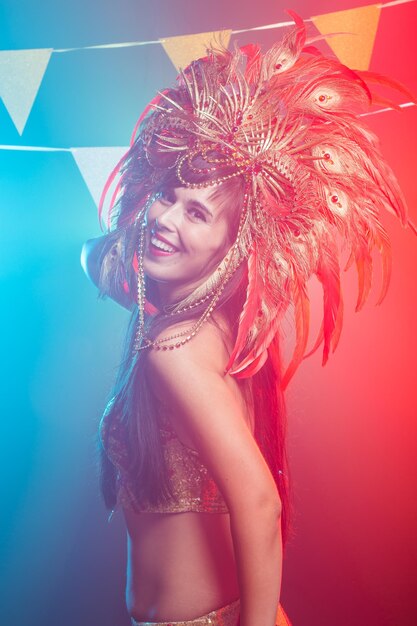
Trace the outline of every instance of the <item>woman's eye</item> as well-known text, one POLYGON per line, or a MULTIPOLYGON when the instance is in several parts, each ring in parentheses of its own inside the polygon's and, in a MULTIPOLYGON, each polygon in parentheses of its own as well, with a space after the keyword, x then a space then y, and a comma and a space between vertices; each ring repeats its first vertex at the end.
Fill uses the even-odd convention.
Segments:
POLYGON ((200 210, 196 208, 191 208, 189 211, 193 218, 206 222, 206 218, 204 213, 200 210))

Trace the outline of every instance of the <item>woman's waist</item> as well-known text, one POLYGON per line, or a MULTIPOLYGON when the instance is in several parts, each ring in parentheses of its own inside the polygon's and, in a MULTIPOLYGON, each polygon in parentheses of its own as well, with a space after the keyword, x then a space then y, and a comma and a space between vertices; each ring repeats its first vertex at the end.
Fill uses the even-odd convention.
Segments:
POLYGON ((179 605, 189 606, 191 597, 193 604, 189 607, 196 609, 195 616, 227 604, 238 597, 239 593, 229 518, 227 514, 196 513, 192 512, 173 514, 136 514, 125 510, 125 517, 128 529, 128 564, 126 597, 129 611, 139 621, 143 620, 144 612, 155 606, 165 610, 167 619, 175 620, 172 612, 179 605))
POLYGON ((239 597, 239 588, 235 572, 234 564, 230 563, 225 570, 221 565, 207 567, 190 559, 188 555, 182 555, 180 562, 175 566, 156 571, 155 567, 136 567, 129 558, 126 585, 126 603, 129 614, 138 622, 179 621, 190 620, 207 613, 215 609, 229 604, 239 597))
POLYGON ((224 585, 218 580, 213 584, 205 579, 197 579, 187 580, 186 584, 178 585, 171 579, 168 585, 162 588, 152 585, 150 581, 143 581, 143 585, 137 586, 132 584, 128 572, 126 591, 126 604, 129 615, 139 622, 179 622, 192 620, 199 616, 207 614, 216 609, 229 605, 239 597, 239 590, 228 582, 224 585))

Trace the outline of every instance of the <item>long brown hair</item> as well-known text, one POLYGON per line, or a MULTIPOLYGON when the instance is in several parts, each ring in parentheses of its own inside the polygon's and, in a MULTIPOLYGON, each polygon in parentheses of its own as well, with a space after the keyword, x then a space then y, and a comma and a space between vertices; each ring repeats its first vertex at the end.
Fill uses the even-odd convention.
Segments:
MULTIPOLYGON (((156 416, 158 403, 146 381, 144 362, 146 351, 134 352, 133 347, 138 316, 137 306, 133 306, 122 357, 114 385, 109 397, 114 398, 109 417, 115 412, 126 425, 129 433, 128 442, 131 474, 135 477, 134 484, 135 494, 139 501, 147 501, 153 504, 168 502, 173 496, 163 456, 156 416)), ((286 411, 284 395, 280 386, 281 374, 280 342, 278 334, 268 350, 269 357, 261 370, 248 381, 244 379, 238 382, 241 389, 253 406, 255 419, 255 438, 275 480, 282 504, 282 517, 281 521, 283 544, 288 539, 290 501, 288 467, 286 453, 286 411)), ((101 291, 103 296, 114 294, 115 290, 120 290, 120 279, 126 280, 132 294, 136 293, 136 275, 131 266, 137 240, 137 229, 129 219, 137 210, 139 198, 135 194, 134 185, 125 182, 125 188, 121 200, 117 230, 111 234, 111 248, 102 256, 101 291)), ((236 270, 224 289, 216 307, 224 315, 233 342, 236 338, 239 318, 246 297, 247 279, 247 266, 245 261, 236 270)), ((244 194, 244 180, 240 177, 235 177, 214 188, 212 198, 218 201, 220 210, 227 211, 231 240, 236 235, 244 194)), ((114 508, 116 501, 116 471, 99 441, 101 490, 107 507, 114 508)), ((158 315, 153 317, 146 316, 147 331, 155 335, 169 327, 171 319, 158 315)), ((203 303, 191 310, 175 317, 176 322, 199 317, 207 305, 203 303)), ((181 186, 170 169, 163 180, 162 187, 181 186)), ((156 285, 146 277, 147 297, 152 300, 156 285)), ((202 175, 196 174, 196 182, 200 182, 202 175)))

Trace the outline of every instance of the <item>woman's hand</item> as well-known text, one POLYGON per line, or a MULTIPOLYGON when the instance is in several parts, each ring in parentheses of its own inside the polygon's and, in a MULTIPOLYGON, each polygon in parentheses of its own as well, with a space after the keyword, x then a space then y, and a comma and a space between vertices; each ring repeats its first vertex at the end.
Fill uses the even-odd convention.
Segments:
MULTIPOLYGON (((228 355, 220 330, 207 322, 191 340, 179 349, 163 351, 150 350, 147 356, 147 373, 150 385, 157 396, 172 409, 172 418, 189 437, 220 489, 229 509, 240 593, 241 607, 240 626, 274 626, 276 617, 281 583, 282 551, 280 525, 280 501, 274 480, 263 456, 245 420, 239 405, 223 372, 228 355)), ((161 337, 171 335, 185 328, 183 323, 171 327, 162 333, 161 337)))

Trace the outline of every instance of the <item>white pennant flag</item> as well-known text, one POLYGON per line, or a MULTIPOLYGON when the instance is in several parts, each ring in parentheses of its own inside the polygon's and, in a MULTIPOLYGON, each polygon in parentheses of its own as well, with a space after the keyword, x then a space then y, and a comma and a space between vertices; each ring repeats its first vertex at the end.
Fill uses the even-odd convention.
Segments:
POLYGON ((22 134, 47 67, 53 49, 35 49, 33 50, 12 50, 0 51, 0 95, 20 135, 22 134))
POLYGON ((74 158, 88 188, 97 206, 98 206, 103 189, 108 178, 115 167, 124 154, 128 151, 129 147, 89 147, 85 148, 70 148, 74 158))

